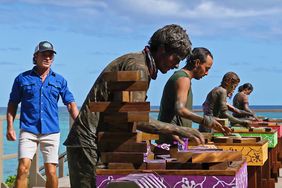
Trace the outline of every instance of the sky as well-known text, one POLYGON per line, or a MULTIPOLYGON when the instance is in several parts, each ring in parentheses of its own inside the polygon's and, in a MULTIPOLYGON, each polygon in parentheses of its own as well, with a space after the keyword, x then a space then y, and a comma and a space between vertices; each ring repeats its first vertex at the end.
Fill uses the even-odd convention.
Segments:
MULTIPOLYGON (((81 106, 88 92, 104 67, 114 59, 126 53, 141 51, 148 42, 153 33, 158 29, 168 24, 178 24, 185 28, 191 40, 194 47, 206 47, 211 51, 214 57, 214 63, 208 75, 202 79, 192 81, 194 105, 201 105, 211 89, 219 85, 224 74, 229 71, 237 72, 241 80, 240 85, 249 82, 253 84, 254 90, 249 99, 250 105, 282 105, 282 61, 281 57, 282 47, 282 1, 274 0, 246 0, 242 1, 234 0, 219 1, 213 0, 144 0, 140 1, 132 0, 41 0, 0 0, 0 107, 7 106, 12 85, 14 80, 17 75, 33 67, 32 58, 35 47, 40 41, 47 40, 53 44, 57 52, 51 69, 65 77, 78 105, 81 106)), ((159 105, 165 83, 174 71, 172 70, 166 74, 159 73, 157 79, 151 82, 147 100, 153 105, 159 105)), ((181 61, 180 68, 185 65, 185 61, 181 61)))

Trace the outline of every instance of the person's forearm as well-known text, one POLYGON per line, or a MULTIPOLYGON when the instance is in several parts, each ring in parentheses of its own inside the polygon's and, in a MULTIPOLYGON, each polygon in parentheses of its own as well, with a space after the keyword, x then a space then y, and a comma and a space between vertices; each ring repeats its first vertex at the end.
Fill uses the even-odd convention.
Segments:
POLYGON ((13 128, 13 124, 16 114, 17 109, 17 105, 12 103, 9 103, 7 109, 6 117, 7 121, 7 129, 11 129, 13 128))
POLYGON ((223 112, 225 113, 222 113, 224 117, 229 119, 230 122, 240 124, 244 124, 244 121, 237 118, 236 118, 227 112, 223 112))
POLYGON ((183 108, 183 109, 178 110, 177 114, 181 117, 188 119, 196 123, 200 123, 199 124, 203 121, 203 117, 193 112, 188 110, 187 108, 183 108))
POLYGON ((172 124, 167 123, 156 120, 150 117, 149 120, 149 122, 137 122, 137 128, 138 130, 150 133, 159 134, 172 134, 180 136, 185 136, 185 134, 180 131, 179 126, 172 126, 172 124))
POLYGON ((242 115, 253 116, 253 113, 249 111, 244 110, 240 110, 240 114, 242 115))
POLYGON ((72 102, 68 104, 67 107, 70 114, 73 120, 75 120, 78 115, 79 112, 77 106, 75 102, 72 102))

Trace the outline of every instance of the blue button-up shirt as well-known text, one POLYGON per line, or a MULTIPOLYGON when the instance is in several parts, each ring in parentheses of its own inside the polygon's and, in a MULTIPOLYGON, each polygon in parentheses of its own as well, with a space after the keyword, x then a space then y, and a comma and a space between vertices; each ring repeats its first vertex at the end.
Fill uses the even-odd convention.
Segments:
POLYGON ((60 131, 59 127, 58 108, 58 104, 59 96, 61 96, 63 103, 66 105, 74 101, 74 97, 67 87, 67 81, 60 75, 56 73, 51 70, 43 83, 39 75, 35 71, 35 67, 33 69, 20 74, 15 79, 10 96, 9 102, 17 104, 21 103, 20 126, 21 129, 35 134, 46 134, 57 133, 60 131))

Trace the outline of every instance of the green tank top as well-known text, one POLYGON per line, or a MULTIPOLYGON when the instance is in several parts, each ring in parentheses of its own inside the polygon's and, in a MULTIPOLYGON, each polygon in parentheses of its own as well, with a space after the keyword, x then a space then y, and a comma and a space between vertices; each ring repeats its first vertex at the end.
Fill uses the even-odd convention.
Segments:
MULTIPOLYGON (((169 79, 166 84, 164 88, 160 105, 160 111, 157 119, 163 122, 171 123, 179 126, 192 127, 192 121, 188 119, 184 118, 181 117, 177 115, 175 110, 176 92, 176 82, 178 78, 183 77, 187 77, 191 79, 189 75, 184 71, 183 70, 179 70, 174 73, 169 79)), ((187 95, 187 101, 185 105, 186 109, 192 110, 192 99, 193 99, 191 86, 187 95)), ((159 141, 156 143, 168 143, 172 142, 171 137, 170 138, 166 136, 161 136, 159 141)))

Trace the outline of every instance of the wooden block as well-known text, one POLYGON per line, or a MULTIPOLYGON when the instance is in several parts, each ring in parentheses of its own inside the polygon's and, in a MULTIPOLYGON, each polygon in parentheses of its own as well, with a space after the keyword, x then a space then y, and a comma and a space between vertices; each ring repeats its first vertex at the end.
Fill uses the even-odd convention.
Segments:
POLYGON ((271 122, 282 123, 282 119, 280 118, 281 119, 277 118, 267 118, 267 121, 271 122))
POLYGON ((227 137, 224 136, 222 137, 213 137, 212 141, 215 143, 233 143, 233 139, 229 137, 225 136, 227 137))
POLYGON ((98 135, 98 140, 99 142, 104 141, 120 142, 124 142, 130 140, 134 142, 136 142, 137 134, 138 133, 134 133, 118 132, 99 132, 98 135))
POLYGON ((151 147, 151 151, 156 155, 169 155, 170 154, 169 150, 163 149, 164 148, 157 147, 154 145, 149 146, 151 147))
POLYGON ((122 112, 139 111, 150 111, 150 103, 148 102, 109 102, 90 102, 90 111, 95 112, 122 112))
POLYGON ((146 169, 146 163, 137 164, 133 163, 108 163, 108 169, 139 169, 143 170, 146 169))
POLYGON ((141 80, 141 73, 142 75, 141 71, 118 71, 116 72, 104 72, 102 76, 105 81, 137 81, 141 80))
POLYGON ((147 151, 147 144, 145 142, 141 143, 128 143, 128 141, 123 143, 118 142, 114 142, 102 141, 104 142, 99 142, 98 145, 99 151, 104 152, 131 152, 146 153, 147 151))
POLYGON ((143 163, 144 155, 143 153, 127 152, 101 152, 101 161, 105 163, 135 163, 139 164, 143 163))
POLYGON ((106 122, 108 123, 104 123, 100 126, 100 130, 98 131, 109 132, 129 132, 127 133, 134 132, 135 134, 136 130, 136 127, 134 122, 123 123, 111 122, 106 122))
POLYGON ((270 126, 274 126, 278 124, 275 122, 268 122, 262 121, 264 122, 257 122, 258 125, 270 126))
POLYGON ((173 158, 169 155, 157 155, 156 154, 155 159, 162 159, 166 161, 166 162, 169 161, 177 161, 177 159, 175 158, 173 158))
POLYGON ((159 139, 159 135, 157 134, 152 134, 139 131, 138 133, 137 131, 137 142, 147 141, 152 140, 157 140, 159 139))
POLYGON ((213 142, 211 143, 210 143, 203 145, 194 146, 190 147, 191 150, 202 151, 222 151, 222 149, 217 148, 217 147, 213 142))
POLYGON ((249 132, 249 128, 241 127, 232 127, 233 132, 236 133, 241 132, 239 133, 245 132, 249 132))
POLYGON ((170 146, 170 151, 169 149, 170 155, 172 158, 176 158, 178 153, 178 146, 177 145, 174 145, 170 146))
POLYGON ((192 152, 177 152, 176 156, 174 157, 176 158, 178 162, 182 163, 191 162, 193 154, 192 152))
POLYGON ((250 132, 266 132, 264 127, 252 127, 250 130, 250 132))
POLYGON ((252 144, 257 142, 257 138, 253 137, 254 138, 250 137, 244 137, 240 138, 233 138, 233 143, 248 143, 252 144))
POLYGON ((148 89, 148 82, 146 81, 112 81, 108 83, 108 89, 111 91, 147 91, 148 89))
POLYGON ((166 169, 183 169, 181 170, 186 169, 194 169, 194 170, 196 169, 203 170, 204 168, 202 163, 194 163, 188 162, 184 163, 177 161, 167 161, 166 164, 166 169))
POLYGON ((229 166, 230 162, 228 160, 227 162, 213 163, 208 163, 207 166, 208 164, 208 169, 211 170, 226 170, 229 166))
POLYGON ((228 127, 229 125, 229 120, 226 118, 222 118, 220 119, 216 119, 221 125, 226 126, 228 127))
POLYGON ((103 121, 107 123, 108 122, 120 123, 133 122, 140 122, 140 121, 144 122, 148 122, 149 120, 149 112, 137 111, 139 112, 135 111, 137 112, 106 112, 102 115, 104 115, 104 117, 103 121))
MULTIPOLYGON (((178 159, 183 155, 188 157, 191 156, 191 158, 190 160, 194 163, 204 163, 219 162, 232 161, 241 160, 242 158, 242 153, 239 151, 201 151, 190 150, 186 151, 179 151, 177 160, 178 159)), ((184 157, 183 159, 185 159, 184 157)))
POLYGON ((157 160, 147 160, 145 161, 146 165, 146 169, 158 169, 158 170, 162 169, 166 169, 166 161, 161 159, 157 160))
POLYGON ((118 102, 132 102, 130 98, 131 92, 127 91, 115 91, 113 97, 113 101, 118 102))

